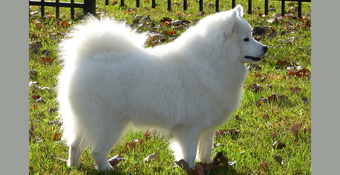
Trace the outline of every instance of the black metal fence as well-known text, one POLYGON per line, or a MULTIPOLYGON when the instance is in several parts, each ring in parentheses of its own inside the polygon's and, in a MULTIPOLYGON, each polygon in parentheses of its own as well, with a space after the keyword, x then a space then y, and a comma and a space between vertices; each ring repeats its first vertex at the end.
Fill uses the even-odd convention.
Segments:
MULTIPOLYGON (((71 2, 59 2, 59 0, 57 0, 54 2, 42 0, 40 1, 33 1, 29 0, 29 5, 41 6, 41 14, 43 17, 45 12, 44 7, 47 6, 51 6, 56 7, 56 16, 58 19, 59 15, 59 8, 62 7, 70 7, 71 9, 71 18, 74 19, 74 8, 81 8, 84 10, 84 14, 90 13, 91 14, 95 14, 95 10, 96 8, 95 3, 96 5, 96 0, 84 0, 84 3, 75 3, 74 0, 71 0, 71 2)), ((109 0, 105 0, 106 5, 108 5, 109 0)))
MULTIPOLYGON (((75 3, 74 0, 71 0, 71 2, 59 2, 59 0, 57 0, 54 2, 47 1, 43 0, 39 1, 29 1, 29 5, 32 5, 41 6, 41 15, 44 16, 44 7, 47 6, 52 6, 56 7, 56 16, 58 19, 59 15, 59 7, 70 7, 71 9, 71 18, 74 19, 74 8, 83 8, 84 12, 84 14, 90 13, 91 14, 95 14, 96 5, 96 0, 84 0, 84 3, 75 3)), ((311 0, 273 0, 276 1, 281 1, 281 13, 283 17, 285 13, 285 2, 288 1, 293 1, 298 2, 298 16, 301 17, 301 2, 311 2, 311 0)), ((252 1, 248 0, 248 13, 251 14, 252 12, 252 1)), ((265 15, 268 15, 268 1, 270 0, 264 0, 265 2, 264 7, 265 11, 265 15)), ((203 0, 199 0, 199 10, 203 12, 203 0)), ((219 0, 216 0, 215 7, 216 12, 220 11, 219 10, 219 0)), ((187 0, 183 0, 183 6, 184 10, 187 10, 187 0)), ((168 0, 168 10, 171 10, 171 0, 168 0)), ((236 5, 236 0, 232 0, 232 7, 233 9, 236 5)), ((155 8, 156 0, 152 0, 152 8, 155 8)), ((141 0, 136 0, 136 7, 139 7, 140 1, 141 0)), ((124 0, 121 0, 120 6, 124 6, 124 0)), ((110 0, 105 0, 105 4, 108 5, 109 1, 110 0)))

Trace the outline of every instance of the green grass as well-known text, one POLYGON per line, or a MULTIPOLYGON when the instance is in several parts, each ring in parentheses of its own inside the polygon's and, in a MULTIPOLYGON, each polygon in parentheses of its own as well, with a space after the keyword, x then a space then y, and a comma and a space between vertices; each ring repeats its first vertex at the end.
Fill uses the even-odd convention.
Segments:
MULTIPOLYGON (((311 71, 311 28, 301 26, 307 23, 297 19, 285 18, 276 23, 265 22, 276 12, 270 12, 268 16, 262 17, 258 13, 264 13, 264 2, 259 0, 253 0, 253 14, 245 14, 244 18, 254 27, 269 26, 278 33, 275 38, 267 39, 269 32, 263 37, 256 36, 262 43, 268 45, 269 49, 263 61, 257 65, 258 69, 249 71, 244 87, 244 95, 239 109, 235 111, 230 120, 218 130, 226 130, 235 129, 241 131, 236 135, 227 135, 215 137, 213 154, 220 152, 227 156, 230 162, 237 161, 228 171, 215 171, 211 174, 251 174, 255 172, 263 174, 311 174, 311 81, 305 76, 288 76, 287 64, 280 64, 280 60, 290 62, 292 67, 298 63, 311 71), (258 103, 260 97, 267 98, 271 96, 276 93, 277 101, 258 103), (287 145, 282 149, 274 149, 272 146, 276 140, 287 145), (261 90, 257 91, 247 88, 256 82, 261 90), (259 165, 264 162, 268 162, 268 171, 263 170, 259 165), (291 37, 299 37, 292 42, 283 42, 278 40, 286 40, 291 37), (278 163, 275 159, 276 154, 284 160, 282 164, 278 163), (293 93, 291 89, 296 86, 301 89, 298 93, 293 93), (298 125, 298 133, 293 134, 292 130, 294 125, 298 125), (286 96, 285 102, 278 98, 278 94, 286 96), (304 104, 303 97, 308 98, 308 103, 304 104), (264 118, 263 114, 268 114, 269 118, 264 118), (287 35, 280 35, 284 30, 287 35), (239 120, 236 120, 235 115, 239 115, 239 120), (275 132, 276 138, 271 138, 275 132), (255 7, 261 7, 260 11, 255 7), (271 84, 271 88, 266 86, 271 84)), ((45 13, 50 15, 49 19, 31 14, 29 30, 31 44, 37 41, 41 41, 42 46, 37 53, 31 51, 29 56, 30 82, 40 82, 29 87, 29 132, 30 136, 29 147, 29 174, 93 174, 97 173, 93 166, 94 162, 89 149, 81 155, 81 168, 68 168, 62 159, 68 159, 68 149, 58 137, 60 125, 50 123, 57 120, 57 105, 55 99, 56 93, 53 89, 57 83, 56 78, 62 66, 58 63, 56 49, 60 39, 64 38, 63 32, 67 33, 70 26, 82 21, 82 10, 77 10, 75 20, 70 23, 70 10, 66 8, 61 8, 59 19, 54 18, 54 8, 46 6, 45 13), (49 50, 48 58, 52 59, 44 62, 42 58, 43 50, 49 50), (34 100, 33 96, 43 97, 40 101, 34 100), (48 87, 52 89, 39 89, 38 87, 48 87), (62 24, 67 24, 65 28, 62 24)), ((109 157, 120 154, 127 159, 121 162, 113 173, 120 174, 185 174, 185 171, 175 166, 173 157, 168 147, 168 139, 160 136, 153 136, 145 143, 136 145, 135 150, 129 151, 125 148, 126 142, 131 142, 136 139, 144 139, 144 131, 131 131, 124 137, 123 141, 114 147, 109 157), (143 160, 152 153, 157 153, 157 157, 149 162, 143 160)), ((174 26, 159 27, 161 18, 168 17, 174 20, 178 20, 178 16, 174 15, 178 10, 181 14, 181 20, 195 21, 202 18, 198 15, 198 5, 196 1, 189 0, 188 11, 183 11, 183 5, 172 5, 172 11, 167 11, 167 5, 165 0, 158 1, 155 9, 151 9, 151 0, 141 0, 140 7, 136 9, 134 13, 126 14, 127 10, 135 6, 135 1, 125 0, 126 6, 112 5, 112 0, 109 6, 104 5, 105 0, 97 0, 98 13, 112 15, 117 19, 123 19, 132 25, 136 15, 149 16, 154 21, 137 29, 143 31, 151 31, 150 24, 154 23, 158 31, 166 35, 165 38, 177 37, 186 29, 176 29, 176 34, 166 34, 167 31, 175 31, 174 26)), ((220 3, 220 11, 231 9, 231 2, 223 0, 220 3)), ((310 3, 303 3, 302 14, 310 19, 307 15, 310 10, 310 3)), ((269 5, 277 8, 276 13, 281 13, 280 2, 269 1, 269 5)), ((204 6, 205 16, 214 13, 214 7, 204 6)), ((239 2, 247 12, 247 0, 240 0, 239 2)), ((286 3, 287 12, 290 6, 298 7, 296 3, 291 4, 286 3)), ((31 6, 30 12, 37 11, 38 7, 31 6)), ((150 47, 152 42, 150 38, 146 43, 146 47, 150 47)), ((216 1, 203 1, 214 3, 216 1)))

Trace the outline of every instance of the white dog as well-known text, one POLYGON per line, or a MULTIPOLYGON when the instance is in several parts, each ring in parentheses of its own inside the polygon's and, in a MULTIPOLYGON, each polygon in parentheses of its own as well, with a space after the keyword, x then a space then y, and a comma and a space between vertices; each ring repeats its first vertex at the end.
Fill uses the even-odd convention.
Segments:
POLYGON ((99 170, 113 169, 107 161, 109 152, 123 134, 129 123, 137 127, 147 127, 156 128, 167 131, 173 135, 172 141, 178 144, 180 149, 175 150, 175 154, 180 156, 193 168, 196 155, 200 161, 211 162, 211 152, 215 130, 224 124, 238 106, 242 93, 247 71, 244 63, 257 63, 267 51, 267 47, 254 40, 251 34, 252 28, 243 17, 243 9, 240 5, 231 10, 214 14, 203 19, 196 25, 191 27, 173 42, 147 49, 143 47, 147 37, 145 33, 139 35, 124 25, 108 18, 99 20, 93 17, 88 17, 85 23, 76 26, 67 39, 60 44, 61 58, 64 62, 64 67, 59 75, 58 100, 60 104, 60 115, 62 123, 63 139, 67 140, 69 147, 68 167, 79 165, 80 156, 84 149, 92 148, 91 153, 99 170))

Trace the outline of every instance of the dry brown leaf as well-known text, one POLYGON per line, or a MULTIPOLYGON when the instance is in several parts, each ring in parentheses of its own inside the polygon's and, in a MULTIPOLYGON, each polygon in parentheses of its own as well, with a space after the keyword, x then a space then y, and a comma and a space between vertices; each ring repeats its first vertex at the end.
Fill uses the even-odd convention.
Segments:
POLYGON ((295 136, 297 136, 299 132, 299 125, 294 124, 291 129, 292 134, 295 136))
POLYGON ((117 154, 117 155, 109 159, 108 160, 109 164, 114 167, 115 166, 117 166, 118 165, 120 161, 127 160, 119 154, 117 154))
POLYGON ((260 165, 260 166, 263 170, 268 171, 269 167, 268 168, 268 163, 266 162, 262 162, 260 165))
POLYGON ((263 119, 268 120, 269 119, 269 115, 266 113, 264 114, 263 115, 263 119))

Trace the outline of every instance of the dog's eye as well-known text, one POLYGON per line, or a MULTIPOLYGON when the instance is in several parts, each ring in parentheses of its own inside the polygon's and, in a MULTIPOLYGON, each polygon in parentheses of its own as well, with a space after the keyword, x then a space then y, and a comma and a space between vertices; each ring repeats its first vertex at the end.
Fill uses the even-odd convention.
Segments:
POLYGON ((249 38, 247 37, 245 38, 244 39, 245 42, 249 41, 249 38))

